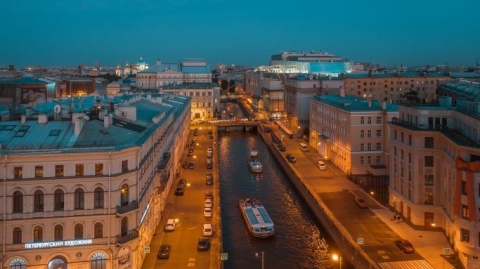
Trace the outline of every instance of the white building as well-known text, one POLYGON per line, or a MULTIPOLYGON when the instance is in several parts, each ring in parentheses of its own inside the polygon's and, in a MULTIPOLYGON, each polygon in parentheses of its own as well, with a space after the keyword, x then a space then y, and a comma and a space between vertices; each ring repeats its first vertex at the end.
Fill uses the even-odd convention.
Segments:
POLYGON ((145 256, 144 247, 148 246, 161 217, 168 192, 179 168, 180 158, 189 131, 190 97, 157 94, 145 96, 135 95, 112 99, 105 99, 93 96, 55 101, 48 101, 28 110, 20 121, 0 121, 0 154, 1 194, 2 198, 0 231, 3 242, 1 249, 1 268, 55 268, 136 269, 140 267, 145 256))

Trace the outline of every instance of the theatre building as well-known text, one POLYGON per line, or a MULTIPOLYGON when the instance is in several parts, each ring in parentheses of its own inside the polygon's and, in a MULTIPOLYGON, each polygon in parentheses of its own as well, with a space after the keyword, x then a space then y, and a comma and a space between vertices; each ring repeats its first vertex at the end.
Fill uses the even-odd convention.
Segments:
POLYGON ((0 128, 0 196, 0 237, 2 241, 0 253, 1 268, 16 269, 30 268, 55 269, 63 268, 88 269, 138 269, 146 256, 144 249, 149 246, 165 205, 168 191, 177 172, 180 155, 189 131, 191 98, 159 94, 154 95, 130 95, 108 99, 96 96, 90 96, 80 99, 52 100, 37 104, 17 121, 0 121, 0 128))

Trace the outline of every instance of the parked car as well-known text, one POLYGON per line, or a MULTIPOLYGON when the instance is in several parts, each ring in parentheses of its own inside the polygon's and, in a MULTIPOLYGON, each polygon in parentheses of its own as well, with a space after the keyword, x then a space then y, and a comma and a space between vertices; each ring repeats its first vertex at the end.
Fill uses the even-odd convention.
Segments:
POLYGON ((213 236, 213 228, 211 224, 203 224, 202 228, 202 232, 203 236, 213 236))
POLYGON ((210 145, 207 150, 207 154, 208 152, 212 152, 213 154, 213 149, 210 145))
POLYGON ((210 239, 206 237, 201 237, 203 238, 199 238, 197 245, 197 250, 202 251, 208 251, 210 248, 210 239))
POLYGON ((171 249, 171 245, 167 244, 162 244, 157 254, 157 259, 168 259, 171 249))
POLYGON ((204 217, 207 218, 211 218, 213 214, 212 208, 204 208, 204 217))
POLYGON ((205 199, 204 206, 206 208, 212 208, 213 206, 213 201, 210 199, 205 199))
POLYGON ((213 202, 213 193, 210 191, 206 191, 205 194, 205 199, 212 199, 213 202))
POLYGON ((177 187, 177 189, 176 189, 174 194, 177 196, 183 196, 184 194, 184 187, 177 187))
POLYGON ((167 221, 165 225, 165 231, 174 231, 176 226, 176 222, 175 219, 167 219, 167 221))
POLYGON ((194 161, 193 163, 192 161, 188 163, 188 168, 190 169, 194 169, 194 161))
POLYGON ((177 185, 177 186, 181 187, 185 187, 187 183, 186 180, 187 179, 180 179, 177 185))
POLYGON ((213 174, 209 172, 206 174, 206 184, 208 185, 212 185, 213 183, 213 174))
POLYGON ((213 164, 211 163, 207 163, 206 166, 207 169, 212 169, 213 168, 213 164))
POLYGON ((395 243, 396 246, 405 253, 414 253, 415 251, 415 250, 412 244, 407 240, 396 240, 395 243))
POLYGON ((361 198, 355 196, 354 199, 355 203, 361 208, 368 208, 368 206, 365 200, 361 198))
POLYGON ((296 159, 294 155, 290 154, 286 154, 286 159, 291 163, 296 163, 296 159))
POLYGON ((326 170, 326 166, 324 162, 322 161, 318 161, 317 163, 319 168, 321 171, 326 170))
POLYGON ((214 138, 212 134, 210 134, 209 137, 209 139, 213 139, 214 138))
POLYGON ((192 157, 193 156, 193 152, 188 152, 187 155, 187 157, 192 157))
POLYGON ((207 158, 212 158, 213 156, 213 152, 207 152, 207 158))
POLYGON ((287 151, 286 150, 285 146, 282 145, 278 147, 279 151, 283 152, 287 151))

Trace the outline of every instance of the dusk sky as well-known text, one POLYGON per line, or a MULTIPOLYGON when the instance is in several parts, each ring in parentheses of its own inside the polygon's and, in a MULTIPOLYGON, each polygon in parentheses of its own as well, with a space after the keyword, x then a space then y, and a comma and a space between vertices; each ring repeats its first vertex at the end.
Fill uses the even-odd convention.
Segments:
POLYGON ((213 67, 220 63, 251 66, 268 65, 270 56, 285 51, 323 51, 347 58, 355 62, 374 62, 386 66, 401 65, 408 66, 445 64, 473 66, 480 57, 480 0, 433 0, 415 1, 411 0, 395 1, 374 0, 364 1, 352 0, 334 1, 310 0, 290 1, 278 0, 274 1, 250 0, 234 1, 216 0, 51 0, 1 0, 0 5, 0 67, 12 64, 18 67, 36 66, 53 67, 75 67, 80 64, 93 65, 97 61, 103 66, 125 65, 127 61, 134 64, 142 56, 151 66, 159 59, 164 62, 178 62, 185 58, 203 58, 213 67))

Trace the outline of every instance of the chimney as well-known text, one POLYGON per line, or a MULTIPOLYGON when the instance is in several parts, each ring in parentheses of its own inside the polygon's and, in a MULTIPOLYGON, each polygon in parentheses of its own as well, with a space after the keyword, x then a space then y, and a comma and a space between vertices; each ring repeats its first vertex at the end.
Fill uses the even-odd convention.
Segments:
POLYGON ((21 122, 22 124, 26 123, 26 115, 21 115, 21 122))
POLYGON ((75 123, 74 134, 78 136, 83 128, 84 122, 84 118, 82 117, 77 117, 75 120, 74 125, 75 123))
POLYGON ((43 124, 48 122, 48 118, 46 114, 39 114, 38 117, 38 122, 39 124, 43 124))
POLYGON ((108 115, 104 115, 104 127, 108 129, 109 127, 112 123, 112 115, 110 114, 106 114, 108 115))
POLYGON ((385 109, 386 111, 387 105, 386 101, 382 101, 381 103, 381 107, 384 111, 385 109))
POLYGON ((372 102, 371 100, 368 100, 368 107, 371 108, 372 102))
POLYGON ((340 97, 345 97, 345 88, 342 86, 341 85, 339 89, 340 95, 340 97))

